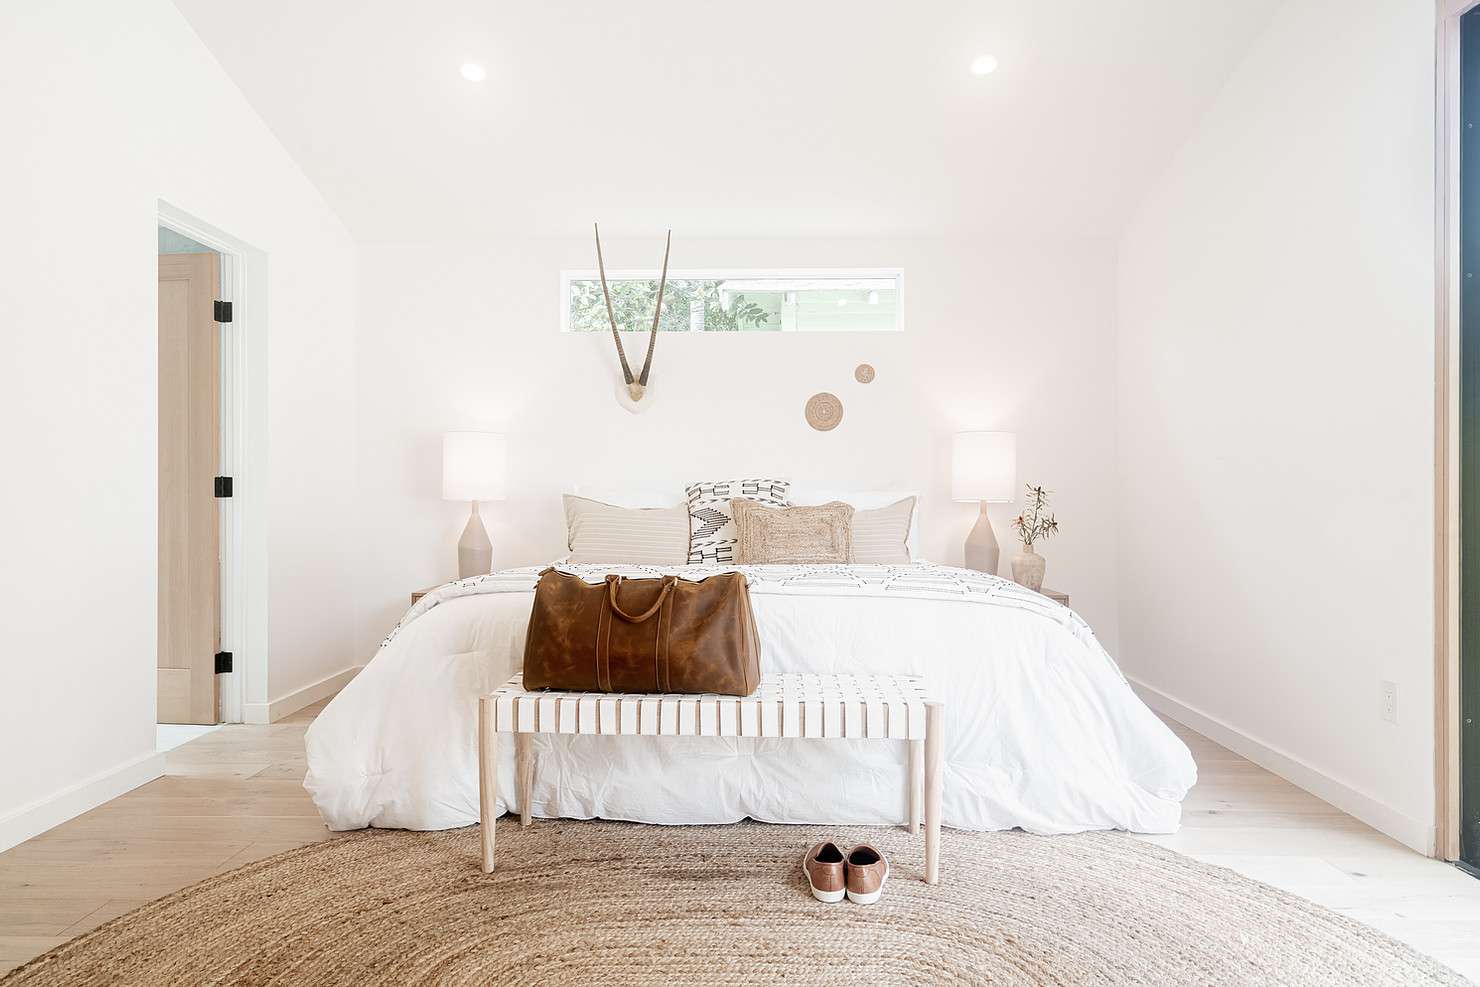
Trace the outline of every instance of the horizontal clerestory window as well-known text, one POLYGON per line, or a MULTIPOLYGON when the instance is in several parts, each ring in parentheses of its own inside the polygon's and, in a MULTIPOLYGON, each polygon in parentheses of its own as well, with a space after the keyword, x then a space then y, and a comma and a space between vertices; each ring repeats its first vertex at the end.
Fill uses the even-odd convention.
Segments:
MULTIPOLYGON (((903 271, 896 269, 829 269, 825 270, 751 270, 669 271, 664 291, 659 329, 668 332, 815 332, 898 331, 903 330, 903 271)), ((608 312, 597 270, 561 272, 561 329, 568 332, 600 332, 609 330, 608 312)), ((607 271, 613 316, 620 331, 646 331, 651 327, 659 286, 659 271, 607 271)))

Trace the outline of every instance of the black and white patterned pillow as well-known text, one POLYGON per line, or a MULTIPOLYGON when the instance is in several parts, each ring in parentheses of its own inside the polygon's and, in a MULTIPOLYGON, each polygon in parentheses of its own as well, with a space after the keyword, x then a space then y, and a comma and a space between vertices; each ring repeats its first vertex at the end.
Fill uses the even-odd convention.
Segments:
POLYGON ((738 531, 733 517, 730 501, 737 498, 753 500, 772 507, 789 507, 790 481, 781 479, 736 479, 690 483, 685 488, 690 516, 690 537, 689 564, 733 564, 735 560, 734 550, 738 540, 738 531))

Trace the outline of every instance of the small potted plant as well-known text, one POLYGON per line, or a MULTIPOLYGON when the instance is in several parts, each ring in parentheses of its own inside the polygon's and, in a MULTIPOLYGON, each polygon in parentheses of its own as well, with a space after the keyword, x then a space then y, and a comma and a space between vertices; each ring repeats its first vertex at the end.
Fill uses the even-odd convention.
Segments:
POLYGON ((1027 484, 1028 507, 1011 522, 1022 543, 1023 551, 1011 560, 1012 577, 1014 581, 1036 592, 1042 587, 1046 565, 1046 560, 1035 552, 1035 543, 1048 538, 1057 533, 1058 525, 1055 517, 1047 511, 1049 493, 1043 487, 1027 484))

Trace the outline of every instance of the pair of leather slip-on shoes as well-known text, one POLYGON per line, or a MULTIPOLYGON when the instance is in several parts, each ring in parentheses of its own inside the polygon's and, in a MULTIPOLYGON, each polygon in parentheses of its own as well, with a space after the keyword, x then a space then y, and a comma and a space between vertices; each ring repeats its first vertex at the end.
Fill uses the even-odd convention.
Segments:
POLYGON ((889 863, 880 851, 867 844, 859 844, 845 854, 835 843, 830 841, 814 844, 804 857, 803 868, 813 896, 821 902, 834 903, 847 899, 858 904, 871 904, 878 901, 889 874, 889 863))

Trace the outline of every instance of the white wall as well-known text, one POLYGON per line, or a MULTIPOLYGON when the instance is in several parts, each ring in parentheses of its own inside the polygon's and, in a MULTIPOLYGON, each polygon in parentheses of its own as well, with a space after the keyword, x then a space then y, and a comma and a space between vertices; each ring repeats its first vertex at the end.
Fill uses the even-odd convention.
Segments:
POLYGON ((1128 673, 1160 694, 1162 708, 1210 718, 1201 726, 1421 850, 1432 834, 1434 213, 1434 5, 1432 0, 1292 0, 1276 15, 1129 228, 1122 245, 1119 290, 1120 607, 1122 658, 1128 673), (1398 684, 1398 723, 1379 719, 1381 680, 1398 684))
MULTIPOLYGON (((964 427, 1018 431, 1021 477, 1053 488, 1064 533, 1046 546, 1050 584, 1064 591, 1162 706, 1198 714, 1333 786, 1323 793, 1412 842, 1431 825, 1432 129, 1432 7, 1426 0, 1294 0, 1282 9, 1137 216, 1121 246, 1118 284, 1113 244, 943 240, 702 241, 676 237, 674 266, 902 266, 908 273, 904 335, 666 335, 659 340, 651 412, 633 418, 614 402, 615 361, 608 338, 558 333, 557 271, 591 266, 587 240, 512 240, 373 247, 357 252, 338 221, 168 2, 12 2, 0 31, 0 103, 4 109, 0 314, 11 367, 0 400, 6 431, 0 588, 9 598, 0 694, 10 698, 0 735, 0 847, 97 794, 148 777, 153 761, 155 550, 155 235, 160 198, 258 247, 268 258, 265 376, 271 678, 247 698, 261 707, 367 659, 413 589, 451 577, 466 506, 439 501, 439 432, 486 427, 510 433, 515 496, 487 510, 499 566, 545 562, 563 547, 558 493, 580 483, 677 489, 684 480, 725 472, 777 472, 859 488, 921 488, 925 556, 955 563, 976 508, 948 501, 949 434, 964 427), (825 388, 844 398, 844 425, 823 435, 802 423, 804 399, 825 388), (1378 721, 1378 681, 1399 684, 1399 723, 1378 721), (860 360, 880 371, 866 388, 850 376, 860 360)), ((660 256, 658 240, 609 242, 614 267, 649 266, 660 256)), ((995 512, 1005 557, 1014 551, 1005 508, 995 512)))
MULTIPOLYGON (((678 501, 684 482, 722 473, 778 473, 858 489, 921 489, 925 557, 957 564, 977 507, 948 500, 950 433, 966 428, 1001 428, 1019 432, 1021 477, 1053 488, 1063 534, 1045 545, 1049 584, 1066 592, 1111 649, 1116 641, 1113 508, 1113 255, 1110 243, 1044 245, 955 241, 695 241, 676 226, 673 267, 756 267, 899 266, 905 268, 905 333, 665 334, 657 341, 650 412, 632 417, 613 398, 619 372, 610 336, 559 333, 559 270, 593 266, 594 248, 588 239, 367 247, 361 252, 361 484, 369 525, 361 651, 366 658, 405 607, 408 591, 456 576, 455 544, 468 507, 440 502, 440 431, 477 427, 510 433, 514 499, 485 509, 498 566, 544 563, 565 549, 559 494, 577 484, 668 489, 678 501), (815 433, 802 420, 805 400, 819 389, 836 392, 845 404, 844 422, 831 433, 815 433), (855 384, 852 369, 865 360, 878 369, 872 385, 855 384)), ((614 267, 651 267, 662 257, 662 240, 606 242, 607 262, 614 267)), ((1006 505, 995 513, 1005 563, 1014 550, 1006 505)), ((647 337, 638 333, 631 348, 640 353, 647 337)))
POLYGON ((156 226, 160 198, 230 233, 267 254, 266 389, 267 508, 270 567, 266 574, 272 680, 253 684, 256 702, 280 696, 352 664, 350 588, 343 577, 356 535, 343 509, 355 471, 353 358, 354 246, 336 218, 167 0, 20 0, 7 4, 0 28, 0 103, 5 151, 0 156, 0 328, 7 348, 0 411, 5 433, 0 515, 6 518, 0 582, 6 605, 0 659, 0 848, 158 770, 154 751, 156 544, 156 226))

